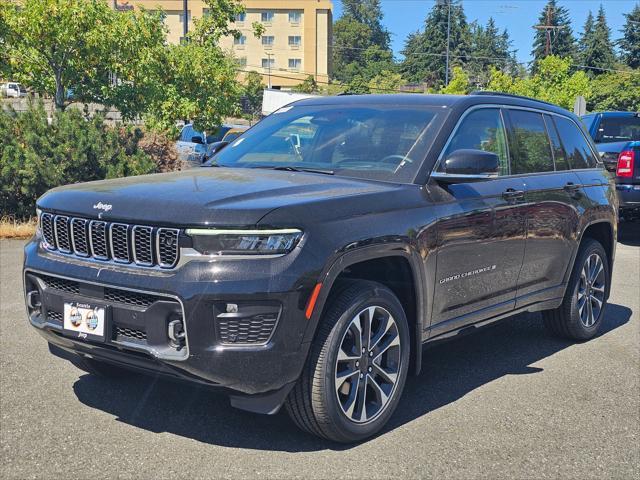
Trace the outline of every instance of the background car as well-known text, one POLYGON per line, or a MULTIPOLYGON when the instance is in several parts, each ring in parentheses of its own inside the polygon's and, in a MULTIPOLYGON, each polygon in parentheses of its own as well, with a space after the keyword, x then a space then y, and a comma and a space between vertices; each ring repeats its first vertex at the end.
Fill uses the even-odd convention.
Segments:
POLYGON ((213 144, 222 141, 224 136, 232 130, 247 129, 241 125, 224 124, 219 127, 213 132, 209 133, 196 130, 192 124, 185 124, 181 131, 179 139, 176 143, 176 148, 179 158, 189 166, 198 166, 202 164, 210 151, 213 144))
POLYGON ((25 97, 27 93, 25 87, 20 84, 16 82, 8 82, 1 85, 0 90, 3 96, 10 98, 20 98, 25 97))
POLYGON ((583 120, 598 149, 607 170, 615 175, 616 189, 620 206, 620 216, 625 219, 640 218, 640 113, 634 112, 600 112, 582 116, 583 120))
POLYGON ((224 136, 222 140, 231 143, 246 131, 250 128, 247 126, 236 126, 232 128, 224 135, 224 136))

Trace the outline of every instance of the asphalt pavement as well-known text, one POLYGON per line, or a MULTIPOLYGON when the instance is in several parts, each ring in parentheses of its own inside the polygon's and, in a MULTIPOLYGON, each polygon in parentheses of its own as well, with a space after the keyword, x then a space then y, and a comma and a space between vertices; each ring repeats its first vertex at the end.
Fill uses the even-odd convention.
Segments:
POLYGON ((27 323, 22 294, 21 266, 23 241, 0 241, 0 478, 208 478, 231 477, 254 478, 489 478, 640 478, 640 224, 626 224, 621 233, 613 275, 613 288, 602 333, 584 344, 573 344, 547 335, 537 314, 520 315, 463 338, 426 350, 421 375, 409 379, 399 408, 382 434, 360 445, 346 446, 322 441, 297 430, 284 412, 270 417, 233 410, 226 398, 206 389, 144 377, 110 380, 92 376, 49 354, 46 343, 27 323))

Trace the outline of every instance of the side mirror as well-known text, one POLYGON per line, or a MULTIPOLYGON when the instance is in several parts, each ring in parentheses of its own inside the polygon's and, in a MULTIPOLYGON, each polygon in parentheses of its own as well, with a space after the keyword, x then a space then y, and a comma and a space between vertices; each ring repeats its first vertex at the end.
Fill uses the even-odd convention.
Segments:
POLYGON ((209 147, 204 159, 202 160, 205 162, 212 158, 212 157, 227 146, 231 142, 223 141, 217 141, 219 142, 212 143, 209 147))
POLYGON ((191 143, 200 144, 204 144, 204 142, 201 136, 192 136, 191 139, 191 143))
POLYGON ((444 160, 444 172, 448 175, 493 176, 499 174, 500 164, 498 154, 481 150, 471 149, 461 149, 455 151, 448 157, 444 160))

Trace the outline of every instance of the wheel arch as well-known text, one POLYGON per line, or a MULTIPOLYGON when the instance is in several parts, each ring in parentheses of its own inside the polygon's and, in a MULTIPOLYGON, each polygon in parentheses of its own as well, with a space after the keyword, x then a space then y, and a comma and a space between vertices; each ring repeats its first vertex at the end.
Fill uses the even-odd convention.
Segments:
POLYGON ((384 285, 394 292, 402 304, 409 323, 412 344, 410 362, 414 373, 419 374, 421 367, 421 351, 425 314, 425 281, 420 256, 405 244, 384 244, 386 245, 364 247, 343 253, 325 268, 318 280, 322 285, 307 328, 304 341, 309 343, 313 340, 320 319, 329 302, 329 298, 339 287, 341 279, 370 280, 384 285), (382 278, 376 274, 382 266, 386 267, 382 278), (410 280, 410 289, 403 288, 403 284, 410 280))

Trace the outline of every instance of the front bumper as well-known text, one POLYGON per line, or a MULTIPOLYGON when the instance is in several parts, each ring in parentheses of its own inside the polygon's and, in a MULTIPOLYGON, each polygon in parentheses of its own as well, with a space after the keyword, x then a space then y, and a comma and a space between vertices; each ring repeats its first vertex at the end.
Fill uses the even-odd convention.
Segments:
POLYGON ((627 209, 640 208, 640 184, 629 184, 618 183, 616 186, 616 192, 618 197, 619 203, 619 207, 623 209, 627 209))
MULTIPOLYGON (((298 275, 286 272, 297 270, 297 252, 275 259, 260 259, 190 262, 177 269, 167 271, 101 264, 62 255, 42 249, 36 240, 25 246, 25 292, 38 290, 40 309, 27 308, 30 322, 50 343, 67 351, 158 374, 172 376, 226 389, 237 395, 236 402, 242 407, 245 395, 274 398, 281 402, 288 391, 300 374, 309 346, 303 339, 308 322, 304 315, 304 306, 308 293, 300 287, 298 275), (104 342, 92 342, 73 337, 63 331, 62 314, 64 302, 77 301, 107 306, 107 334, 104 342), (180 318, 184 324, 185 344, 176 346, 167 335, 167 323, 180 318)), ((260 411, 247 403, 243 408, 260 411)))

